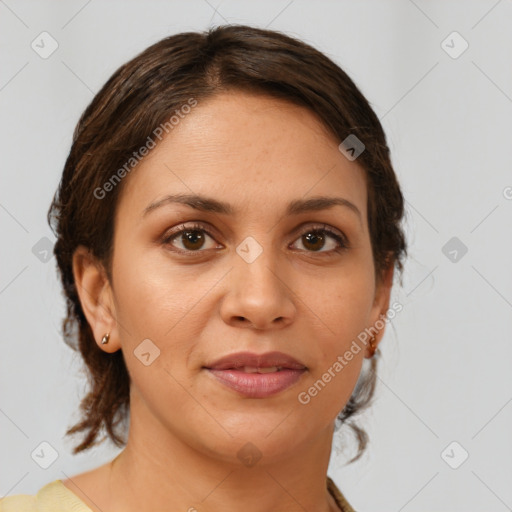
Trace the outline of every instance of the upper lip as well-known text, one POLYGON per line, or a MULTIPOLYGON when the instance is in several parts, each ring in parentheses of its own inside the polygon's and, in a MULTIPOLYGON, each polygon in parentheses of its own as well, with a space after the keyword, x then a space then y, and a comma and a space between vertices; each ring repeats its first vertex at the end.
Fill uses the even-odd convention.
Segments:
POLYGON ((291 356, 281 352, 274 351, 261 354, 246 352, 241 352, 230 354, 219 359, 210 364, 206 365, 205 368, 212 369, 221 370, 241 368, 246 366, 260 368, 277 367, 301 370, 306 369, 306 366, 291 356))

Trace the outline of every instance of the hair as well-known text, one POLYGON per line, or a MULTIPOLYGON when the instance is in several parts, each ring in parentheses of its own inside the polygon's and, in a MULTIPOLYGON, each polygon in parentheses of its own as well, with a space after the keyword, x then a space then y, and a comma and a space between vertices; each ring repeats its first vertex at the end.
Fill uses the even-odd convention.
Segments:
MULTIPOLYGON (((66 314, 62 323, 63 341, 80 354, 86 366, 90 389, 80 404, 81 418, 65 435, 85 432, 81 442, 73 450, 74 454, 93 448, 103 425, 113 443, 120 448, 128 442, 120 436, 118 427, 129 418, 130 379, 122 352, 106 353, 98 347, 81 306, 73 274, 72 261, 74 250, 83 244, 102 265, 111 284, 115 210, 125 180, 112 181, 116 169, 119 178, 126 174, 126 163, 175 112, 179 112, 193 98, 199 102, 223 92, 235 91, 260 94, 287 101, 306 108, 318 116, 330 133, 340 142, 353 133, 366 147, 356 160, 365 172, 368 198, 368 219, 376 281, 380 281, 391 264, 403 272, 402 258, 407 254, 405 237, 400 224, 404 213, 404 200, 392 166, 385 135, 378 118, 363 95, 346 73, 324 54, 304 42, 279 32, 242 25, 223 25, 201 32, 189 32, 172 35, 152 45, 116 70, 89 104, 78 121, 60 182, 48 211, 48 222, 56 237, 54 252, 66 301, 66 314), (111 183, 108 199, 102 200, 96 191, 107 190, 107 183, 111 183)), ((337 418, 337 429, 345 422, 351 427, 359 443, 356 461, 366 448, 368 437, 364 430, 349 419, 369 405, 376 383, 376 357, 372 357, 370 372, 362 372, 352 396, 337 418)))

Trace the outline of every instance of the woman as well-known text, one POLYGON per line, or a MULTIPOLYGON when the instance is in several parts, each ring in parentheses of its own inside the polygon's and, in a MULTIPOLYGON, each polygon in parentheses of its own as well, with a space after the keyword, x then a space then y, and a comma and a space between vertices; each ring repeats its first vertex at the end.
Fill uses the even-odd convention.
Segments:
POLYGON ((112 442, 125 448, 113 461, 90 471, 45 485, 36 496, 20 495, 0 499, 0 510, 149 511, 194 511, 267 510, 349 511, 353 509, 327 474, 334 432, 345 423, 358 435, 360 457, 368 441, 365 431, 347 420, 368 405, 375 387, 376 353, 388 317, 394 268, 402 269, 407 247, 401 225, 404 199, 391 164, 386 139, 378 118, 350 78, 331 60, 307 44, 277 32, 233 24, 201 33, 180 33, 154 44, 114 73, 81 116, 48 219, 57 237, 55 252, 67 302, 63 333, 67 343, 79 350, 91 375, 91 390, 80 405, 84 418, 67 433, 86 432, 74 454, 93 447, 103 426, 112 442), (127 440, 118 435, 128 426, 127 440), (372 366, 361 372, 365 358, 372 366))

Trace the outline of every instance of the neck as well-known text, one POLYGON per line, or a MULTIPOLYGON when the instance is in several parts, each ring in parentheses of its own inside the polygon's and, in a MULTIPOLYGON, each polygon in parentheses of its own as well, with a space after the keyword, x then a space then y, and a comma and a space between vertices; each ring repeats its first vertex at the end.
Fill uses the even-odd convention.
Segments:
MULTIPOLYGON (((296 446, 292 453, 275 458, 266 456, 254 462, 257 449, 252 445, 247 445, 244 454, 249 454, 248 458, 223 457, 201 445, 193 446, 154 420, 140 400, 135 395, 131 410, 137 409, 137 414, 131 415, 128 441, 126 447, 112 462, 110 473, 110 503, 117 504, 111 511, 168 510, 223 512, 239 511, 242 502, 245 512, 267 510, 332 512, 339 510, 327 489, 327 471, 330 457, 334 424, 304 445, 296 446)), ((236 442, 236 453, 245 443, 236 442)))

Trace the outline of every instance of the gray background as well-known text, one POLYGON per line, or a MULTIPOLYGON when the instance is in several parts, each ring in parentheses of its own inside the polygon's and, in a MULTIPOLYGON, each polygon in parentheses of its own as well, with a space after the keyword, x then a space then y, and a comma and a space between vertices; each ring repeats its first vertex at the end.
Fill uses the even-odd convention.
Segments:
POLYGON ((80 456, 71 456, 72 439, 63 440, 65 430, 78 419, 77 408, 87 386, 79 358, 64 344, 59 333, 64 307, 53 258, 45 262, 45 250, 54 240, 46 221, 46 213, 71 144, 72 131, 83 109, 116 68, 155 41, 174 33, 226 23, 245 23, 287 32, 306 41, 331 57, 350 75, 370 101, 386 130, 394 164, 407 201, 407 231, 410 247, 402 288, 396 285, 392 298, 405 306, 387 328, 382 350, 376 404, 359 419, 370 435, 370 445, 364 457, 353 465, 344 465, 349 457, 333 455, 328 472, 358 511, 512 511, 512 386, 511 357, 512 304, 511 233, 512 205, 512 65, 512 1, 252 1, 73 1, 61 2, 0 0, 0 118, 1 162, 0 215, 2 250, 0 285, 1 344, 0 381, 0 495, 36 492, 43 484, 99 466, 120 452, 108 444, 80 456), (59 43, 56 52, 44 59, 30 45, 45 30, 59 43), (58 458, 45 470, 30 455, 46 441, 58 452, 58 458), (462 54, 463 39, 470 45, 462 54), (470 456, 455 470, 466 453, 470 456))

